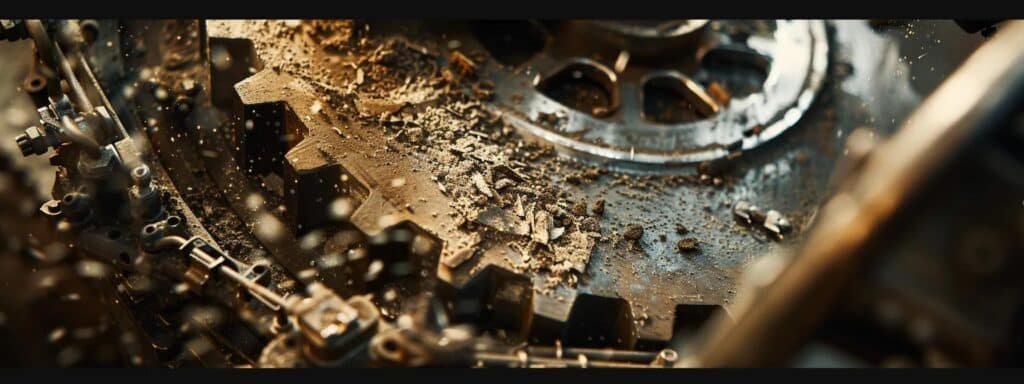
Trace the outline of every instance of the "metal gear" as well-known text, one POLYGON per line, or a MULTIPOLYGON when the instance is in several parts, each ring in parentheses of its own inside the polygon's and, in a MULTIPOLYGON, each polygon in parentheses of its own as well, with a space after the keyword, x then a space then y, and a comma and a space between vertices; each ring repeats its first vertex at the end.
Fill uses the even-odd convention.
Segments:
POLYGON ((495 81, 495 104, 519 129, 553 143, 573 156, 625 169, 662 172, 678 165, 718 159, 762 145, 796 124, 810 107, 826 78, 829 45, 824 22, 807 20, 759 22, 727 21, 693 21, 665 22, 652 26, 622 21, 584 21, 549 24, 545 28, 524 22, 519 27, 535 26, 542 29, 543 48, 521 63, 503 63, 495 59, 484 71, 495 81))
MULTIPOLYGON (((805 64, 803 96, 790 120, 755 141, 759 144, 788 128, 794 131, 784 144, 760 147, 724 163, 744 176, 719 196, 703 197, 718 176, 721 162, 681 168, 680 172, 693 174, 694 184, 684 183, 639 199, 617 194, 630 188, 614 185, 579 189, 592 201, 601 196, 613 207, 602 220, 625 227, 630 217, 647 216, 645 227, 662 229, 665 241, 655 232, 640 236, 637 249, 621 242, 597 244, 586 271, 588 280, 577 288, 562 286, 543 291, 544 276, 509 272, 508 249, 490 241, 477 242, 461 227, 457 217, 431 212, 447 212, 452 199, 439 190, 428 172, 415 172, 430 166, 418 158, 386 151, 390 138, 381 130, 357 120, 340 118, 321 107, 325 98, 340 97, 342 84, 329 76, 323 83, 281 70, 280 57, 260 57, 256 35, 241 22, 215 22, 206 25, 212 53, 208 79, 201 66, 183 67, 184 75, 167 75, 171 84, 156 86, 174 90, 174 79, 187 78, 209 87, 211 103, 235 113, 232 117, 203 112, 203 92, 196 97, 197 110, 184 125, 206 127, 187 134, 198 144, 200 155, 188 155, 205 165, 235 214, 252 229, 276 220, 291 229, 272 239, 259 239, 266 249, 294 273, 306 272, 319 256, 300 247, 305 235, 330 233, 330 220, 322 216, 322 208, 345 196, 353 207, 349 220, 360 235, 370 239, 402 223, 438 253, 423 257, 425 274, 455 289, 451 297, 473 298, 464 302, 508 304, 501 311, 517 315, 519 320, 496 325, 523 338, 541 341, 568 340, 586 345, 596 335, 619 346, 649 345, 655 348, 671 339, 678 311, 701 313, 707 308, 727 303, 732 291, 732 277, 755 255, 777 247, 745 230, 731 220, 732 202, 746 198, 796 217, 796 228, 806 227, 825 188, 834 156, 820 151, 819 143, 840 142, 854 126, 865 123, 868 116, 898 116, 914 98, 899 82, 888 83, 881 93, 898 95, 888 100, 838 90, 873 80, 867 70, 882 65, 896 65, 892 57, 883 54, 886 42, 859 24, 836 22, 829 38, 842 42, 856 39, 864 44, 835 44, 831 69, 843 85, 833 84, 824 97, 842 106, 855 104, 873 111, 825 110, 807 111, 825 66, 824 25, 816 22, 785 24, 774 34, 787 44, 805 43, 805 64), (263 177, 277 174, 288 183, 257 194, 264 207, 254 210, 245 203, 252 194, 248 173, 253 169, 263 177), (680 226, 703 238, 697 259, 677 259, 673 246, 686 236, 666 229, 680 226), (593 311, 620 313, 602 324, 577 325, 593 311), (653 215, 665 201, 689 215, 675 216, 653 215), (216 55, 225 53, 239 65, 218 67, 216 55), (651 293, 669 285, 678 291, 670 297, 651 293), (466 264, 445 265, 445 260, 469 255, 466 264), (278 206, 286 207, 279 219, 266 214, 278 206), (807 192, 796 197, 785 190, 802 188, 807 192), (636 278, 648 279, 647 289, 636 286, 636 278), (235 155, 214 149, 238 147, 235 155), (675 205, 705 200, 704 206, 675 205), (259 131, 278 132, 261 138, 259 131), (803 123, 789 128, 802 115, 803 123), (716 229, 706 227, 709 219, 716 229)), ((331 55, 322 48, 291 53, 297 62, 328 62, 331 55)), ((346 282, 333 280, 350 274, 319 271, 334 289, 344 289, 346 282)), ((509 107, 501 102, 511 97, 496 81, 494 106, 502 111, 509 107)), ((477 318, 492 316, 475 309, 455 308, 456 314, 477 318)), ((498 70, 497 63, 488 63, 479 73, 486 75, 498 70)), ((468 31, 461 41, 468 50, 475 39, 468 31)), ((533 128, 516 125, 527 135, 533 128)), ((881 135, 892 127, 881 126, 881 135)))

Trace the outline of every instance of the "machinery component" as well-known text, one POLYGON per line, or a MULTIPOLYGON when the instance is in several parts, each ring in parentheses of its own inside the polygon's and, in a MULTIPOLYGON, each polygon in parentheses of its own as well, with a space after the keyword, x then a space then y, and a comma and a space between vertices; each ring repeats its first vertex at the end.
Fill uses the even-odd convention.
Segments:
POLYGON ((131 191, 131 207, 133 216, 134 216, 148 223, 159 219, 164 215, 164 209, 161 200, 160 191, 154 186, 150 169, 145 165, 140 165, 132 170, 131 175, 134 184, 131 191))
MULTIPOLYGON (((72 244, 77 271, 112 286, 109 302, 148 349, 142 364, 275 367, 436 366, 628 368, 777 364, 794 355, 814 325, 825 324, 813 339, 875 364, 880 362, 838 342, 844 326, 874 324, 866 308, 874 308, 931 360, 992 362, 996 335, 1014 331, 1016 285, 999 280, 1019 245, 998 229, 978 222, 943 248, 957 250, 947 264, 989 287, 959 296, 938 282, 955 277, 947 271, 919 274, 921 260, 878 247, 890 217, 912 223, 891 204, 917 210, 909 186, 947 165, 968 131, 949 139, 913 128, 944 116, 930 103, 891 143, 884 139, 917 101, 899 72, 903 67, 891 41, 858 21, 578 21, 477 23, 215 20, 3 22, 4 37, 29 36, 36 46, 41 86, 30 89, 41 121, 15 140, 23 155, 46 155, 58 171, 52 199, 37 209, 58 244, 72 244), (946 316, 984 292, 997 299, 980 306, 991 318, 946 316), (735 295, 734 280, 753 261, 755 267, 745 276, 763 296, 735 295), (858 195, 879 204, 850 212, 858 195), (839 193, 819 214, 819 206, 837 187, 839 193)), ((1006 65, 983 79, 1005 104, 1016 100, 1015 75, 1006 65)), ((974 88, 971 115, 1004 121, 1002 110, 981 102, 974 88)), ((979 188, 973 192, 1004 202, 1008 188, 979 188)), ((961 159, 986 166, 1014 151, 961 159)), ((984 172, 1006 176, 1011 168, 993 166, 984 172)), ((990 50, 1013 51, 1003 39, 990 50)), ((1020 140, 1010 134, 1000 145, 1012 146, 1020 140)))
MULTIPOLYGON (((1024 91, 1024 51, 1019 49, 1019 41, 1024 38, 1024 24, 1015 21, 979 50, 909 117, 905 126, 890 140, 873 149, 847 184, 825 205, 815 229, 787 267, 757 278, 765 283, 734 311, 735 322, 722 322, 708 334, 705 348, 694 355, 688 363, 705 366, 750 366, 782 364, 819 329, 853 317, 886 328, 910 320, 908 339, 913 348, 926 350, 922 364, 937 364, 949 361, 983 365, 996 350, 1013 350, 1016 346, 1006 345, 1015 313, 1021 311, 1021 286, 1015 282, 989 282, 955 294, 957 282, 968 279, 954 260, 967 257, 972 265, 994 263, 982 275, 993 276, 995 265, 1012 268, 1001 259, 1021 245, 1015 232, 1020 224, 1019 210, 1010 214, 997 207, 1019 204, 1019 174, 1007 170, 1020 168, 1020 159, 1006 151, 1019 145, 1020 101, 1024 91), (964 227, 916 229, 916 225, 954 220, 951 214, 968 221, 964 227), (1005 300, 996 305, 984 305, 994 292, 1003 292, 1005 300), (965 248, 936 246, 936 240, 945 237, 965 248), (1000 313, 999 317, 980 319, 977 312, 1000 313), (872 320, 866 305, 876 307, 879 315, 872 320), (987 230, 993 223, 1003 223, 1004 230, 987 230), (929 265, 930 274, 913 265, 929 265), (928 359, 928 354, 941 356, 941 362, 928 359), (979 204, 981 196, 995 205, 979 204), (1004 336, 988 335, 981 328, 1004 336)), ((895 336, 885 342, 892 344, 901 337, 895 336)))
POLYGON ((306 344, 306 356, 311 359, 318 365, 336 365, 358 353, 376 331, 379 323, 379 311, 366 297, 354 297, 344 301, 321 284, 313 284, 308 287, 310 297, 292 302, 289 310, 294 313, 306 344))
POLYGON ((824 24, 817 21, 777 21, 752 23, 723 21, 679 21, 679 27, 649 26, 626 21, 572 22, 552 27, 545 47, 526 61, 506 70, 499 66, 493 69, 496 102, 516 126, 580 158, 614 166, 662 171, 674 165, 713 160, 753 148, 781 134, 804 115, 823 83, 828 63, 828 46, 824 24), (577 104, 590 98, 602 105, 577 104), (637 39, 644 44, 613 44, 637 39), (587 55, 601 56, 604 62, 592 60, 587 55))
MULTIPOLYGON (((822 180, 833 159, 813 148, 753 151, 727 161, 678 169, 692 174, 650 180, 654 191, 640 192, 632 175, 583 168, 574 162, 561 162, 549 173, 542 172, 544 161, 515 146, 519 136, 488 124, 514 118, 493 108, 504 94, 487 85, 490 69, 498 63, 467 54, 486 44, 486 35, 464 30, 443 30, 447 37, 463 45, 449 54, 437 53, 441 66, 432 63, 434 56, 406 47, 439 38, 429 32, 406 45, 392 40, 366 55, 381 63, 353 62, 353 77, 312 78, 295 63, 341 61, 327 47, 311 44, 287 61, 274 54, 277 38, 263 33, 257 22, 217 22, 205 23, 210 45, 209 79, 200 65, 176 67, 156 89, 174 89, 177 79, 197 79, 210 94, 198 93, 193 116, 215 116, 203 98, 241 118, 199 120, 198 125, 217 129, 183 133, 211 148, 236 148, 231 156, 201 151, 194 166, 211 168, 212 181, 225 191, 231 210, 249 226, 260 227, 267 216, 243 203, 255 192, 260 201, 281 201, 285 208, 275 219, 291 227, 290 234, 259 239, 296 274, 309 267, 298 243, 308 234, 330 235, 338 230, 319 208, 342 197, 351 207, 350 222, 370 238, 403 221, 438 245, 441 265, 424 267, 424 285, 435 279, 483 302, 509 302, 490 295, 535 290, 494 311, 523 317, 500 321, 513 338, 599 344, 612 339, 615 346, 662 347, 671 337, 676 306, 722 305, 729 300, 733 269, 772 244, 747 235, 703 241, 697 254, 717 268, 703 268, 697 263, 667 262, 649 256, 696 235, 663 229, 664 242, 655 230, 634 240, 620 241, 624 228, 644 216, 646 228, 701 228, 705 211, 684 202, 703 197, 708 188, 731 183, 726 175, 765 170, 768 180, 746 177, 742 189, 789 218, 812 215, 814 195, 825 190, 801 188, 807 194, 782 193, 809 179, 822 180), (375 71, 404 71, 406 67, 431 72, 416 75, 449 84, 450 91, 412 93, 414 100, 385 99, 399 91, 379 85, 361 92, 345 93, 346 87, 359 87, 359 71, 375 71), (649 295, 635 288, 629 271, 639 271, 657 286, 668 287, 683 281, 701 281, 678 289, 677 295, 649 295), (425 130, 447 117, 455 127, 477 125, 459 133, 467 139, 425 130), (462 85, 483 98, 479 105, 445 99, 462 85), (615 320, 598 322, 591 327, 577 325, 575 321, 603 311, 616 314, 615 320), (429 139, 432 147, 450 149, 466 162, 415 149, 429 139), (479 291, 478 285, 503 273, 495 268, 524 274, 524 278, 497 279, 494 287, 479 291), (572 256, 568 269, 550 268, 529 260, 548 260, 572 256), (656 215, 666 202, 694 212, 676 216, 656 215), (612 207, 594 215, 572 206, 597 204, 597 200, 612 207), (800 152, 811 153, 816 166, 794 166, 800 152), (779 167, 802 172, 800 176, 774 177, 779 167), (555 183, 570 195, 538 189, 555 183), (590 189, 581 179, 607 178, 590 189), (506 244, 508 237, 530 235, 519 244, 506 244), (227 65, 217 59, 216 51, 233 58, 227 65), (591 277, 584 286, 574 286, 585 272, 591 277), (523 158, 493 156, 500 153, 524 153, 523 158), (474 166, 480 175, 456 175, 474 166), (749 249, 749 254, 726 253, 726 249, 749 249), (467 199, 484 208, 463 208, 467 199), (516 194, 523 203, 521 215, 515 207, 516 194), (435 108, 435 103, 454 103, 453 107, 435 108), (508 145, 491 149, 491 141, 508 145), (499 207, 486 207, 495 198, 499 207), (633 321, 645 315, 642 326, 633 321), (272 159, 286 159, 278 166, 272 159)), ((840 51, 832 53, 880 60, 860 68, 875 68, 895 63, 867 52, 885 51, 865 27, 851 23, 838 25, 836 39, 863 39, 879 46, 847 44, 865 51, 864 55, 840 51)), ((907 100, 899 82, 887 82, 883 98, 858 95, 884 111, 880 114, 897 114, 907 100)), ((829 127, 809 124, 791 133, 808 142, 841 140, 829 127)), ((162 114, 152 114, 163 127, 193 124, 162 114)), ((352 289, 347 277, 326 280, 334 290, 352 289)), ((731 205, 738 197, 721 194, 706 206, 731 205)), ((152 136, 168 145, 177 131, 162 130, 152 136)), ((859 70, 846 82, 867 82, 871 74, 859 70)), ((494 316, 478 309, 455 308, 482 319, 494 316)), ((140 61, 156 65, 161 56, 152 51, 140 61)), ((407 88, 426 87, 422 84, 395 84, 407 88)), ((789 231, 784 220, 778 232, 789 231)), ((268 28, 282 28, 280 23, 269 23, 268 28)), ((800 223, 789 223, 795 233, 800 223)), ((168 150, 163 156, 180 156, 168 150)))
POLYGON ((28 37, 28 33, 25 28, 25 24, 20 20, 4 19, 0 19, 0 37, 1 37, 9 41, 14 41, 28 37))

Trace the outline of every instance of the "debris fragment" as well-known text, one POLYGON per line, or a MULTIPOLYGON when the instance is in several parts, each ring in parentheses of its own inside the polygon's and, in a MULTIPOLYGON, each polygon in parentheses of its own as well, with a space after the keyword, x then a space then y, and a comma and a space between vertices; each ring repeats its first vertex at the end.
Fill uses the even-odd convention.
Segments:
POLYGON ((699 245, 698 241, 694 238, 683 238, 677 242, 677 248, 679 252, 684 254, 694 252, 699 250, 699 245))
POLYGON ((779 212, 775 210, 769 210, 766 215, 764 223, 764 227, 769 230, 778 235, 788 232, 792 227, 788 219, 779 212))
POLYGON ((494 189, 499 190, 503 190, 515 184, 515 182, 510 179, 506 178, 502 178, 495 182, 494 187, 494 189))
POLYGON ((482 224, 499 231, 524 236, 530 234, 530 225, 513 214, 503 209, 492 206, 479 212, 474 220, 476 222, 482 224))
POLYGON ((625 239, 634 241, 639 240, 642 236, 644 232, 643 226, 636 224, 630 224, 627 228, 623 235, 625 239))
POLYGON ((592 212, 596 215, 600 216, 603 215, 605 208, 605 200, 603 199, 598 199, 594 204, 592 208, 592 212))
POLYGON ((588 232, 599 233, 600 231, 600 225, 595 217, 587 217, 580 221, 579 226, 580 230, 588 232))
POLYGON ((470 77, 476 74, 477 66, 475 62, 460 51, 456 50, 451 53, 450 58, 453 65, 460 75, 470 77))
POLYGON ((536 242, 542 244, 549 244, 551 227, 552 226, 550 214, 546 210, 541 210, 535 213, 535 218, 533 223, 531 239, 536 242))
POLYGON ((709 95, 720 105, 724 106, 728 104, 731 99, 731 95, 722 85, 717 82, 711 82, 708 86, 707 90, 709 95))
POLYGON ((473 182, 475 187, 482 193, 488 197, 493 197, 493 193, 480 173, 474 173, 472 177, 473 182))
POLYGON ((552 241, 556 240, 564 234, 566 229, 563 227, 555 227, 551 229, 550 234, 550 240, 552 241))
POLYGON ((625 69, 628 64, 630 58, 630 54, 627 50, 623 50, 619 52, 619 53, 614 64, 614 69, 616 73, 622 73, 625 69))
POLYGON ((401 109, 403 105, 402 103, 397 103, 389 100, 370 98, 358 98, 355 103, 356 107, 360 114, 376 116, 385 113, 393 113, 401 109))
POLYGON ((684 225, 681 223, 677 223, 675 227, 676 233, 682 235, 684 235, 690 232, 688 228, 684 225))
POLYGON ((578 216, 585 216, 586 214, 587 208, 586 203, 582 202, 578 202, 573 205, 571 212, 575 215, 578 216))
POLYGON ((567 264, 570 269, 580 273, 585 272, 587 263, 588 263, 595 243, 594 239, 586 233, 580 231, 576 231, 567 235, 565 245, 558 245, 554 246, 554 250, 555 262, 562 265, 567 264))
POLYGON ((450 268, 456 268, 463 263, 469 260, 474 255, 481 240, 481 237, 475 232, 466 237, 463 243, 462 243, 452 251, 442 256, 441 263, 450 268))
POLYGON ((739 201, 734 205, 733 212, 736 217, 745 224, 759 226, 766 230, 777 238, 781 239, 784 234, 792 230, 792 225, 789 219, 776 210, 771 210, 764 212, 762 208, 745 201, 739 201))

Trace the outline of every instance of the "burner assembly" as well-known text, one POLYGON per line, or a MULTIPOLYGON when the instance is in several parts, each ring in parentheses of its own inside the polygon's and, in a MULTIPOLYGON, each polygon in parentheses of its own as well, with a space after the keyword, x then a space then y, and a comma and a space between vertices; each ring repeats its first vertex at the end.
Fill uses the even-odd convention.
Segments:
MULTIPOLYGON (((878 353, 920 359, 939 344, 899 336, 899 346, 869 338, 853 343, 828 337, 851 321, 870 334, 888 313, 910 313, 940 335, 958 322, 913 305, 924 298, 892 295, 885 272, 842 286, 854 298, 822 315, 810 297, 806 309, 795 301, 808 291, 828 295, 840 288, 801 291, 784 297, 764 296, 846 268, 814 270, 815 261, 873 244, 874 238, 832 233, 841 249, 825 250, 820 235, 860 198, 861 172, 889 153, 924 154, 911 140, 896 148, 908 117, 921 104, 896 37, 865 21, 763 20, 362 21, 358 20, 3 20, 3 36, 31 52, 14 73, 26 73, 17 97, 32 122, 10 137, 24 159, 0 158, 10 197, 1 216, 13 284, 44 293, 2 303, 38 301, 9 323, 49 336, 51 345, 23 357, 64 365, 319 367, 447 366, 620 368, 806 364, 798 346, 825 348, 833 361, 879 364, 878 353), (65 305, 45 297, 73 294, 89 307, 117 309, 81 317, 74 338, 56 318, 36 325, 26 319, 65 305), (775 324, 784 353, 772 354, 761 343, 772 337, 749 333, 775 324), (50 197, 32 191, 49 188, 27 173, 54 179, 50 197), (770 321, 791 313, 795 329, 770 321), (747 341, 761 352, 729 353, 747 341), (120 351, 85 355, 90 349, 120 351)), ((969 333, 941 354, 970 365, 981 360, 956 348, 998 348, 969 333)), ((993 234, 973 236, 966 249, 1013 250, 1018 245, 993 234)), ((1021 30, 1009 28, 988 44, 1008 46, 1021 30)), ((991 72, 1010 87, 1011 69, 991 72)), ((1009 63, 1018 62, 1019 50, 1003 49, 1009 63)), ((923 141, 941 133, 915 128, 923 141)), ((875 210, 897 218, 910 213, 875 210)), ((894 173, 906 165, 891 158, 894 173)))

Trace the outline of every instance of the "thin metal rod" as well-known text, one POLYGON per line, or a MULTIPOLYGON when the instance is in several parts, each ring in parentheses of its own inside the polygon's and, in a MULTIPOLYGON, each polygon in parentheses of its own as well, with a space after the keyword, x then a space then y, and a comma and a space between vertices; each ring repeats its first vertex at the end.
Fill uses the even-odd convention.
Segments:
MULTIPOLYGON (((241 285, 249 291, 262 297, 278 305, 280 309, 284 309, 287 305, 285 298, 267 288, 253 282, 227 266, 222 265, 214 271, 219 272, 235 282, 241 285)), ((188 243, 188 240, 179 236, 167 236, 158 240, 154 246, 154 251, 161 251, 173 249, 177 249, 188 243)), ((196 249, 195 251, 201 252, 201 250, 196 249)), ((208 255, 205 256, 212 258, 208 255)))
POLYGON ((61 118, 62 125, 64 126, 65 135, 76 144, 81 145, 92 158, 98 158, 101 153, 100 147, 97 143, 95 139, 88 134, 79 129, 72 119, 66 115, 61 118))
MULTIPOLYGON (((561 357, 574 358, 580 355, 595 359, 621 361, 644 363, 649 363, 657 359, 657 352, 622 350, 607 348, 600 349, 596 348, 561 348, 561 357)), ((527 346, 526 351, 530 356, 549 357, 558 357, 558 347, 542 346, 527 346)))
POLYGON ((267 288, 253 282, 247 279, 235 271, 222 265, 218 270, 231 279, 243 286, 251 292, 256 294, 274 303, 282 310, 286 307, 287 302, 283 297, 267 288))
POLYGON ((60 70, 68 84, 73 99, 81 112, 88 112, 93 110, 93 106, 73 71, 72 67, 60 48, 60 47, 53 43, 40 20, 33 19, 26 21, 26 26, 41 53, 45 63, 52 68, 56 68, 60 70))
POLYGON ((486 352, 475 352, 474 359, 485 366, 522 367, 540 366, 553 367, 582 368, 651 368, 651 366, 643 364, 605 361, 601 360, 561 359, 545 357, 537 357, 526 355, 525 358, 502 353, 486 352))

